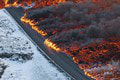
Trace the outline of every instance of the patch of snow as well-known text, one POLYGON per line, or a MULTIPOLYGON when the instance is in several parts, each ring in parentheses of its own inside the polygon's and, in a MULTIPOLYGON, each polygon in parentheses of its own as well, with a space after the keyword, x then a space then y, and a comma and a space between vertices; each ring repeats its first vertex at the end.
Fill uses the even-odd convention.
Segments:
POLYGON ((24 54, 32 53, 31 46, 28 41, 27 41, 20 37, 11 37, 5 36, 1 35, 3 36, 0 35, 0 53, 26 53, 24 54), (8 46, 8 44, 9 44, 9 45, 8 46))
MULTIPOLYGON (((15 53, 23 55, 24 54, 26 54, 33 53, 32 58, 31 60, 27 60, 26 62, 13 61, 9 59, 3 58, 0 57, 7 67, 5 70, 4 74, 3 74, 1 79, 0 80, 72 80, 64 73, 59 71, 57 67, 56 67, 49 61, 40 53, 32 42, 23 34, 14 20, 9 15, 5 13, 6 10, 4 9, 2 10, 0 10, 0 54, 2 54, 6 53, 11 54, 15 53)), ((16 56, 11 56, 14 57, 16 56)))

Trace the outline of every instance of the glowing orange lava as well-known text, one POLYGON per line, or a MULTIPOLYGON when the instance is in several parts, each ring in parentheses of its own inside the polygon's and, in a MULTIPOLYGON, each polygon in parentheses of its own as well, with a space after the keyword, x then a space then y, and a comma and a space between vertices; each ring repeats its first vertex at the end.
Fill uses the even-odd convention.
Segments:
MULTIPOLYGON (((68 0, 1 0, 0 3, 0 8, 8 7, 13 6, 15 7, 19 5, 23 7, 25 6, 25 4, 29 5, 29 6, 33 3, 37 4, 36 5, 32 7, 34 8, 37 8, 45 6, 56 5, 59 3, 64 3, 68 1, 70 1, 68 0), (13 3, 10 3, 11 2, 13 3)), ((101 6, 101 7, 105 7, 104 8, 109 6, 114 3, 120 3, 120 0, 91 0, 92 2, 101 6)), ((85 2, 88 0, 70 0, 71 1, 78 3, 79 2, 85 2)))
POLYGON ((44 42, 44 44, 50 48, 52 48, 54 50, 58 52, 62 51, 61 50, 57 45, 50 40, 48 39, 47 38, 44 42))
POLYGON ((34 21, 26 18, 26 14, 24 14, 24 15, 21 19, 21 21, 26 23, 32 26, 36 24, 37 22, 34 21))
POLYGON ((46 36, 47 34, 47 33, 41 30, 39 30, 39 28, 34 25, 38 22, 36 22, 34 21, 26 18, 26 13, 21 19, 21 21, 30 25, 31 27, 32 25, 32 29, 36 31, 43 36, 46 36))
POLYGON ((1 0, 0 3, 0 10, 2 8, 14 6, 13 7, 21 6, 24 7, 25 5, 26 4, 30 6, 31 5, 33 1, 31 0, 1 0))
POLYGON ((32 26, 32 29, 36 31, 43 36, 46 36, 47 34, 47 33, 41 30, 39 30, 39 28, 35 26, 32 26))
POLYGON ((11 4, 7 3, 9 2, 9 0, 5 0, 5 7, 13 6, 17 6, 18 5, 17 0, 15 1, 11 4))

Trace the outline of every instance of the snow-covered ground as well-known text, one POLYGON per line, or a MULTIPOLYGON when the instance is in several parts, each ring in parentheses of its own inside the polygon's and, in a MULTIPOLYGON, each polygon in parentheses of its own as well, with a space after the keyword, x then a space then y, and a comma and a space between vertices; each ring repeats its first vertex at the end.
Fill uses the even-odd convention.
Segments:
POLYGON ((59 71, 58 68, 49 61, 39 52, 34 44, 22 33, 17 24, 6 12, 5 14, 5 9, 1 10, 0 11, 0 64, 0 72, 4 72, 3 73, 0 80, 72 80, 64 73, 59 71), (1 67, 6 66, 3 68, 1 67))

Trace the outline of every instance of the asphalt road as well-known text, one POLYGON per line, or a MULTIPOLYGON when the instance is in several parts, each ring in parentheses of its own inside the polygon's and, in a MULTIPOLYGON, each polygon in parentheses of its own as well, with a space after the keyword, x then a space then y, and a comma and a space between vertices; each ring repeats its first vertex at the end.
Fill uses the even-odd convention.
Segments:
POLYGON ((83 71, 79 68, 77 64, 76 64, 72 61, 71 57, 63 53, 57 53, 54 51, 48 48, 43 44, 44 38, 39 34, 35 31, 31 29, 31 27, 27 24, 22 23, 20 20, 21 16, 23 16, 23 12, 22 8, 16 9, 18 8, 8 8, 6 9, 10 14, 17 22, 24 30, 29 36, 39 47, 40 48, 51 58, 54 62, 58 65, 66 72, 71 76, 73 77, 73 80, 75 79, 76 80, 92 80, 92 79, 85 75, 83 71))

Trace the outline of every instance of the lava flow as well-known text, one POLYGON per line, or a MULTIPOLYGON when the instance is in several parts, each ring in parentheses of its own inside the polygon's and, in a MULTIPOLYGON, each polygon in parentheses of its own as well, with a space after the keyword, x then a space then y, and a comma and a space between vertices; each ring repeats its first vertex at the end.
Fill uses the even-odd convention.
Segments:
POLYGON ((42 35, 42 36, 46 36, 47 34, 47 33, 41 30, 39 30, 39 28, 34 25, 38 23, 33 20, 27 19, 26 17, 26 13, 21 19, 21 21, 26 23, 30 25, 31 27, 32 25, 32 29, 36 31, 42 35))
POLYGON ((31 0, 1 0, 0 3, 0 10, 2 8, 14 6, 13 7, 21 6, 24 7, 25 5, 26 4, 30 6, 31 5, 33 1, 31 0))
POLYGON ((36 4, 32 8, 26 11, 25 10, 25 14, 21 19, 21 21, 30 25, 32 29, 36 31, 46 38, 44 42, 45 45, 50 48, 58 52, 63 52, 72 57, 74 62, 78 64, 79 66, 85 73, 87 75, 94 79, 99 80, 120 80, 120 28, 120 0, 39 0, 33 0, 35 1, 29 0, 24 0, 18 3, 17 0, 12 1, 14 2, 8 2, 9 0, 3 1, 5 0, 1 0, 6 3, 4 4, 0 4, 0 8, 4 6, 6 7, 11 6, 17 6, 17 4, 23 5, 23 3, 25 3, 31 5, 33 1, 36 4))
POLYGON ((0 9, 6 7, 11 7, 11 6, 15 7, 20 6, 25 7, 27 4, 29 6, 33 3, 36 5, 31 8, 37 8, 45 6, 55 5, 62 2, 66 2, 68 0, 1 0, 0 3, 0 9))
POLYGON ((64 3, 68 1, 71 1, 77 3, 88 2, 92 2, 100 6, 105 8, 106 7, 110 6, 114 3, 120 3, 120 0, 1 0, 0 3, 0 9, 6 7, 10 7, 11 6, 15 7, 19 5, 23 7, 25 7, 27 4, 29 6, 33 3, 36 5, 32 7, 32 9, 41 7, 46 6, 56 5, 60 3, 64 3))
POLYGON ((94 79, 99 80, 109 80, 113 79, 118 80, 120 79, 120 73, 119 69, 120 61, 120 27, 120 1, 118 0, 90 0, 74 0, 68 1, 66 0, 66 1, 62 3, 57 3, 55 6, 54 4, 50 6, 50 5, 43 7, 28 10, 25 14, 20 20, 26 23, 27 23, 36 28, 36 31, 39 33, 37 30, 40 30, 47 34, 46 35, 42 35, 47 38, 44 43, 45 45, 54 50, 58 52, 63 52, 72 57, 74 62, 78 64, 79 66, 85 73, 87 75, 94 79))
POLYGON ((59 47, 48 39, 46 39, 44 43, 46 45, 50 48, 51 48, 59 52, 61 51, 59 47))

